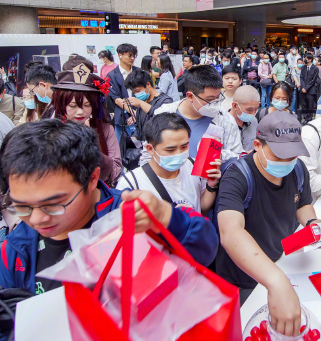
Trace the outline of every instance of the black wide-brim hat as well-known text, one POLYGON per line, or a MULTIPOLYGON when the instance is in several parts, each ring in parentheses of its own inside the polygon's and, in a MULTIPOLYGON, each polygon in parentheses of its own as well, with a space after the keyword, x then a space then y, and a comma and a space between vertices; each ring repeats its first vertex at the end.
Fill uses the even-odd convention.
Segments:
POLYGON ((97 92, 103 95, 106 95, 100 89, 103 84, 105 84, 105 80, 98 76, 90 72, 90 71, 83 63, 78 65, 71 71, 64 71, 56 73, 57 79, 57 84, 51 86, 51 89, 60 89, 76 91, 86 91, 97 92))

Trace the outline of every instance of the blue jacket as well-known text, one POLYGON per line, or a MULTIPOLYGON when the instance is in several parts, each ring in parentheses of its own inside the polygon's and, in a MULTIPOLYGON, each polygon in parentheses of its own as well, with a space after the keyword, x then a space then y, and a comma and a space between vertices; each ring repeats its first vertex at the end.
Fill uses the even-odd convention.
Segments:
MULTIPOLYGON (((110 79, 110 85, 111 85, 109 94, 108 95, 114 100, 118 98, 128 98, 128 92, 124 84, 124 80, 123 76, 120 71, 119 66, 118 66, 110 72, 109 71, 108 76, 110 79)), ((117 105, 115 103, 115 116, 114 121, 115 119, 115 124, 120 125, 121 125, 121 113, 122 109, 117 105)), ((132 66, 132 71, 134 71, 138 67, 132 66)), ((129 118, 128 114, 125 119, 129 118)))
MULTIPOLYGON (((38 242, 39 234, 33 229, 23 222, 21 222, 14 231, 10 233, 1 245, 0 270, 0 285, 6 288, 23 288, 35 294, 35 282, 38 242)), ((168 228, 170 231, 182 244, 196 260, 206 266, 210 264, 214 259, 216 255, 218 246, 218 238, 215 228, 209 220, 198 213, 188 208, 174 209, 171 218, 168 228)), ((105 199, 95 205, 95 212, 94 221, 100 218, 106 214, 119 207, 121 200, 121 191, 108 188, 102 181, 99 181, 99 188, 104 193, 105 199)))

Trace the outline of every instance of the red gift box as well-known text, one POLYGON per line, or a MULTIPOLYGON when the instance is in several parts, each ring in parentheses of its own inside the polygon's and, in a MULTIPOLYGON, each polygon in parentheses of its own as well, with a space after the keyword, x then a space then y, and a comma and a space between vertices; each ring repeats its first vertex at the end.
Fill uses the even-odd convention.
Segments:
MULTIPOLYGON (((132 272, 133 274, 133 283, 131 300, 137 320, 140 321, 153 309, 169 294, 178 286, 178 275, 177 266, 165 255, 154 246, 141 234, 135 234, 134 239, 133 266, 132 272)), ((107 236, 98 242, 88 248, 88 252, 92 259, 104 268, 113 251, 118 241, 107 236)), ((121 261, 122 255, 118 254, 113 266, 110 271, 109 275, 111 286, 111 292, 120 298, 122 282, 121 277, 121 261)))
POLYGON ((321 273, 317 273, 319 274, 315 274, 311 276, 309 276, 309 278, 312 283, 320 295, 321 295, 321 273))
POLYGON ((285 238, 281 241, 285 254, 286 255, 287 255, 296 251, 300 250, 302 248, 307 246, 320 240, 320 234, 316 234, 313 228, 314 227, 320 228, 317 224, 312 224, 305 227, 299 231, 285 238))
POLYGON ((193 169, 191 174, 197 176, 205 178, 210 179, 207 174, 206 171, 212 168, 216 168, 216 166, 211 166, 209 162, 213 162, 216 159, 220 159, 222 149, 223 145, 219 142, 212 138, 202 138, 199 146, 194 164, 193 169))

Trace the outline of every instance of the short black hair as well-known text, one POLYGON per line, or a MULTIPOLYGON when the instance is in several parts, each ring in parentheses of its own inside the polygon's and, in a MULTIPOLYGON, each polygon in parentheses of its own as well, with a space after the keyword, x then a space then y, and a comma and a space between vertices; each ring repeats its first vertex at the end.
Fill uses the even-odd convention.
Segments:
POLYGON ((64 63, 62 69, 64 71, 73 70, 73 68, 83 63, 90 71, 92 74, 94 71, 94 66, 92 62, 84 57, 79 55, 78 55, 64 63))
POLYGON ((275 48, 270 51, 273 52, 276 54, 278 54, 279 50, 278 52, 278 49, 275 48))
POLYGON ((118 54, 131 53, 136 57, 137 55, 137 47, 134 46, 134 45, 126 43, 122 44, 117 47, 117 52, 118 54))
POLYGON ((222 78, 218 72, 210 65, 201 65, 199 66, 194 66, 189 69, 186 73, 185 78, 185 87, 186 91, 190 91, 197 94, 204 92, 204 89, 207 88, 221 89, 223 87, 222 78))
POLYGON ((312 54, 311 53, 307 53, 305 57, 306 58, 310 60, 313 60, 314 58, 312 54))
POLYGON ((292 101, 293 91, 289 84, 283 81, 279 81, 279 82, 273 85, 271 91, 270 96, 270 100, 272 103, 272 99, 274 94, 277 89, 279 89, 283 90, 286 94, 288 98, 288 104, 291 105, 292 101))
POLYGON ((109 61, 114 62, 114 58, 110 50, 103 50, 99 52, 98 57, 99 58, 107 58, 109 61))
POLYGON ((74 122, 69 122, 65 123, 57 119, 44 119, 36 122, 28 122, 16 127, 7 134, 3 141, 0 151, 0 160, 1 190, 4 191, 8 188, 8 179, 10 175, 21 176, 27 176, 36 175, 39 179, 52 171, 66 171, 73 177, 74 181, 82 185, 87 184, 93 172, 100 164, 101 152, 95 130, 84 125, 74 122))
POLYGON ((225 67, 222 71, 222 77, 228 73, 233 73, 238 75, 239 79, 241 79, 242 78, 241 73, 241 69, 238 67, 231 65, 229 65, 225 67))
POLYGON ((179 115, 175 113, 162 113, 155 116, 146 123, 144 128, 145 140, 150 143, 155 147, 162 142, 162 137, 161 135, 164 130, 172 130, 176 131, 179 130, 186 130, 189 138, 191 134, 191 130, 184 118, 179 115))
POLYGON ((150 54, 153 54, 154 52, 154 50, 160 50, 161 52, 161 48, 158 46, 151 46, 150 49, 150 54))
POLYGON ((194 64, 194 60, 192 56, 190 55, 186 55, 183 57, 183 61, 186 57, 187 58, 194 64))
POLYGON ((131 72, 127 77, 124 83, 125 87, 132 90, 137 87, 142 87, 146 88, 148 81, 153 87, 153 83, 150 74, 146 71, 144 71, 138 68, 131 72))
POLYGON ((0 94, 2 94, 4 92, 5 88, 5 84, 1 76, 0 78, 0 94))
POLYGON ((57 84, 56 73, 54 69, 49 65, 36 64, 36 65, 26 68, 25 77, 25 82, 30 84, 35 85, 39 84, 39 82, 47 82, 54 85, 57 84))
POLYGON ((224 57, 228 59, 231 59, 231 53, 229 52, 225 52, 223 53, 222 54, 222 58, 224 58, 224 57))
POLYGON ((290 51, 292 49, 294 49, 298 50, 298 47, 294 44, 293 43, 290 47, 290 51))

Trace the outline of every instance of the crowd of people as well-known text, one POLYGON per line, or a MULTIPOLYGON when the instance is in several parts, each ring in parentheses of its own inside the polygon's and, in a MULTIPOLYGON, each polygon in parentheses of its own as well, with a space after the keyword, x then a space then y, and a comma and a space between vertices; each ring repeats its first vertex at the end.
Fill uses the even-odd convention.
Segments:
MULTIPOLYGON (((321 194, 320 118, 313 121, 319 92, 319 58, 313 47, 304 51, 293 45, 289 50, 256 47, 216 49, 203 46, 198 57, 192 47, 183 49, 183 74, 177 76, 167 48, 152 46, 149 55, 142 58, 141 67, 133 66, 138 53, 136 46, 125 43, 116 47, 120 65, 115 64, 111 51, 100 51, 98 56, 102 66, 100 76, 94 75, 92 62, 74 53, 57 74, 51 66, 31 61, 25 68, 25 84, 21 98, 7 93, 5 74, 0 77, 0 187, 3 198, 2 213, 7 222, 3 228, 0 263, 0 285, 6 289, 13 288, 24 289, 33 294, 40 294, 61 286, 61 282, 40 278, 37 273, 65 258, 71 251, 68 232, 90 227, 96 220, 121 206, 122 202, 139 198, 147 204, 153 214, 182 244, 196 260, 239 288, 242 305, 259 282, 267 288, 272 326, 285 335, 296 335, 300 328, 300 307, 299 300, 288 278, 275 264, 283 252, 281 240, 294 232, 300 222, 303 226, 319 221, 312 205, 321 194), (207 178, 191 175, 202 137, 211 129, 221 134, 211 137, 222 144, 221 157, 208 163, 207 178), (312 121, 302 128, 302 120, 312 121)), ((138 203, 136 209, 136 233, 151 230, 155 236, 158 232, 138 203)), ((1 327, 1 334, 8 335, 10 331, 1 327)))

